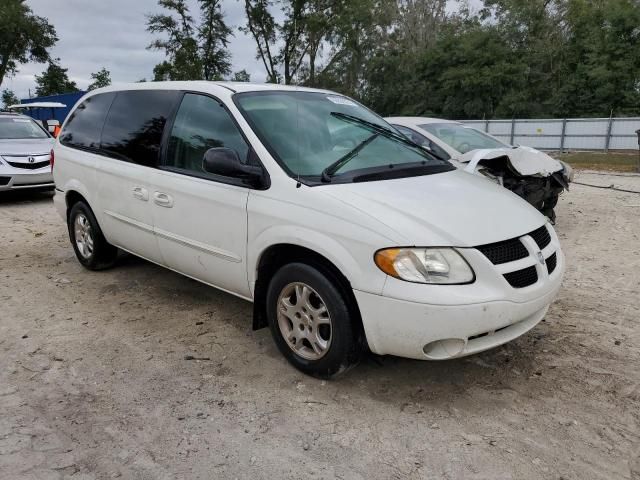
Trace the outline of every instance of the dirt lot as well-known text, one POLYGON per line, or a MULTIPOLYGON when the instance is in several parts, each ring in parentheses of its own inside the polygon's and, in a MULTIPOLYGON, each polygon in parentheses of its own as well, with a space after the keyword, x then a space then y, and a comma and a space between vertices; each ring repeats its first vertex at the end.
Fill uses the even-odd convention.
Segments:
MULTIPOLYGON (((227 479, 334 479, 437 479, 640 479, 640 195, 575 185, 560 201, 557 227, 569 264, 563 288, 544 322, 523 337, 503 347, 471 358, 438 363, 371 357, 336 382, 318 381, 298 373, 283 360, 266 331, 251 332, 251 305, 136 258, 124 257, 115 269, 97 273, 83 270, 75 259, 63 225, 47 195, 21 195, 0 199, 0 479, 227 479), (210 360, 186 360, 184 356, 206 357, 210 360)), ((640 176, 608 176, 580 173, 577 180, 605 186, 614 183, 640 192, 640 176)))

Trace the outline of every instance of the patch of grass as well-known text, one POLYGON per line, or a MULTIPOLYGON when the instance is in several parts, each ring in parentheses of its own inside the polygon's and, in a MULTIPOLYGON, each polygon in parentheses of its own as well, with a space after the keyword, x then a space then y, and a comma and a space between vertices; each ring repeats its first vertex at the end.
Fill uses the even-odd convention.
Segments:
POLYGON ((563 154, 556 154, 554 157, 567 162, 575 168, 584 169, 629 172, 633 172, 637 171, 638 159, 638 153, 623 153, 611 152, 607 153, 599 152, 571 152, 563 154))

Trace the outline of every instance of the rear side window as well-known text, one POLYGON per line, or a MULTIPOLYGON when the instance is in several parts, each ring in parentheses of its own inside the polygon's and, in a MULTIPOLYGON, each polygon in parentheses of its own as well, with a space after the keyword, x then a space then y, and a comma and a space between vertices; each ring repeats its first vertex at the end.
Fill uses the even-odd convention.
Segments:
POLYGON ((104 93, 90 97, 85 100, 76 108, 64 127, 60 137, 60 142, 64 145, 71 147, 89 150, 98 150, 100 146, 100 137, 104 122, 112 102, 116 95, 115 93, 104 93))
POLYGON ((145 90, 141 91, 126 91, 118 93, 109 111, 102 133, 101 149, 103 153, 118 159, 147 166, 155 166, 158 160, 163 131, 165 125, 181 95, 179 91, 164 91, 145 90))

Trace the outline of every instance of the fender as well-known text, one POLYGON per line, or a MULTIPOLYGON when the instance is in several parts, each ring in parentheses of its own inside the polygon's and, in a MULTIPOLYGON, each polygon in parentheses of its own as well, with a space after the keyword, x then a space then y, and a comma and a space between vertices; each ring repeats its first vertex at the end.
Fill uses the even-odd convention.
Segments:
MULTIPOLYGON (((349 281, 354 289, 363 289, 375 294, 381 294, 386 277, 375 265, 372 250, 370 262, 364 264, 370 264, 370 268, 362 267, 363 263, 357 261, 344 245, 329 236, 301 226, 285 225, 271 227, 263 231, 248 244, 247 260, 248 270, 248 279, 252 295, 257 277, 257 271, 262 255, 269 247, 279 244, 292 244, 307 248, 321 255, 333 263, 349 281)), ((368 256, 368 253, 363 252, 364 256, 368 256)))

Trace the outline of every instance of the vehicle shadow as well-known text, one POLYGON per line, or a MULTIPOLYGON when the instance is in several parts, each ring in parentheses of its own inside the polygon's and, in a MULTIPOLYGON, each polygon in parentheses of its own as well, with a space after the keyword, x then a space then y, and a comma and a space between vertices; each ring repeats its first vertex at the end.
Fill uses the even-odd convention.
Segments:
POLYGON ((40 204, 53 201, 54 191, 15 190, 17 191, 12 191, 0 192, 0 206, 9 205, 17 205, 31 203, 36 203, 40 204))

